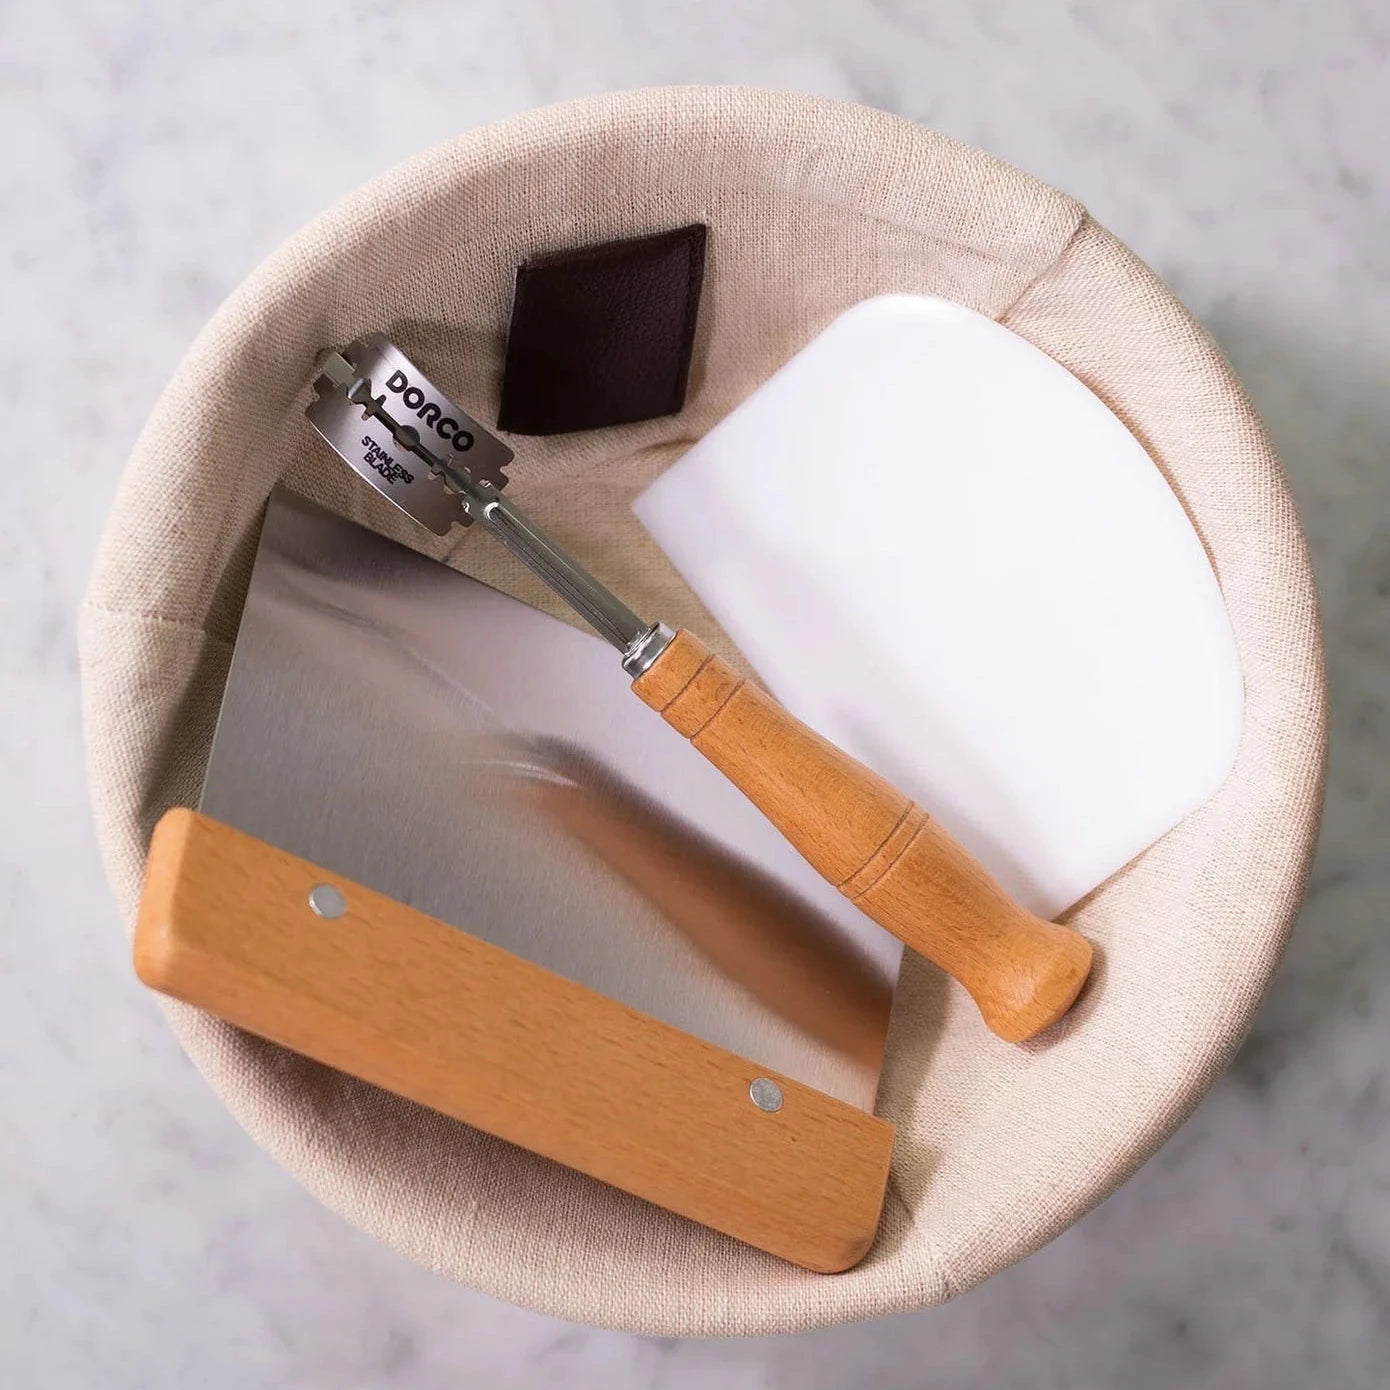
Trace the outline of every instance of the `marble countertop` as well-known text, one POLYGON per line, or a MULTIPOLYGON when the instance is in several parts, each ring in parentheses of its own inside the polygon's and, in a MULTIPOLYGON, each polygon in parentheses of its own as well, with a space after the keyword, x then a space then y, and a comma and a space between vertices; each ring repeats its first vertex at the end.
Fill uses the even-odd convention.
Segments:
POLYGON ((3 959, 0 986, 0 1382, 47 1387, 592 1387, 1145 1387, 1380 1387, 1390 1359, 1390 854, 1390 12, 1366 0, 1304 5, 1238 0, 1207 6, 970 0, 765 0, 757 5, 531 0, 397 6, 18 3, 0 19, 0 121, 7 133, 0 269, 3 375, 31 430, 13 413, 0 541, 3 959), (1160 272, 1223 343, 1284 452, 1319 573, 1328 633, 1334 735, 1324 835, 1299 931, 1246 1046, 1191 1121, 1120 1193, 1039 1254, 943 1309, 798 1338, 685 1344, 591 1331, 501 1305, 423 1272, 330 1216, 248 1141, 186 1062, 132 973, 89 827, 80 744, 73 617, 119 470, 152 400, 201 324, 247 270, 321 207, 395 161, 476 121, 592 90, 675 81, 738 81, 819 91, 889 108, 981 145, 1074 193, 1160 272))

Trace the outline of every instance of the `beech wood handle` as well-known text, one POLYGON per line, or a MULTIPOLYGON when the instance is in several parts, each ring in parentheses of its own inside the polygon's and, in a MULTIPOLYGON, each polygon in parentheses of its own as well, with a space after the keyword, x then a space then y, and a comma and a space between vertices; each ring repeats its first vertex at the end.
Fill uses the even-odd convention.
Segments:
POLYGON ((875 1235, 888 1175, 894 1128, 882 1119, 688 1034, 337 875, 187 809, 174 809, 160 819, 150 847, 134 943, 135 968, 144 983, 308 1056, 492 1133, 813 1270, 839 1272, 863 1257, 875 1235), (343 914, 325 919, 312 909, 309 894, 326 883, 342 894, 343 914), (767 1114, 750 1100, 750 1084, 762 1076, 777 1081, 781 1108, 767 1114))
POLYGON ((1090 971, 1091 945, 1074 929, 1043 921, 1014 902, 955 840, 902 792, 797 719, 682 629, 647 671, 633 681, 633 691, 739 787, 816 870, 880 925, 947 971, 971 993, 990 1029, 1007 1041, 1022 1042, 1049 1026, 1070 1008, 1090 971))

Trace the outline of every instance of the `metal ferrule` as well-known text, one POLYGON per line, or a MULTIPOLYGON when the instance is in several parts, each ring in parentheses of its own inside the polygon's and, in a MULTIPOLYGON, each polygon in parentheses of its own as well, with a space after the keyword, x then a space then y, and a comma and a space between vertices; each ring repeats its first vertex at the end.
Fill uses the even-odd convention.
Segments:
POLYGON ((656 661, 674 638, 674 631, 659 621, 650 627, 647 632, 630 644, 622 659, 622 667, 634 680, 648 670, 656 661))

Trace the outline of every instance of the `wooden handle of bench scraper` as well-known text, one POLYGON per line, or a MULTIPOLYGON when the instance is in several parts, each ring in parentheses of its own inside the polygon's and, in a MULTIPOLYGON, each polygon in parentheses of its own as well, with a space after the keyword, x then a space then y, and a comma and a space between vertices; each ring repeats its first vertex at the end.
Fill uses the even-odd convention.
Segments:
POLYGON ((135 967, 143 983, 286 1047, 814 1270, 836 1273, 858 1262, 873 1242, 885 1193, 894 1134, 892 1125, 860 1108, 702 1040, 334 873, 188 810, 176 807, 158 823, 151 843, 134 942, 135 967))
POLYGON ((884 928, 947 971, 971 993, 990 1029, 1007 1041, 1022 1042, 1056 1021, 1071 1005, 1090 971, 1091 945, 1074 929, 1046 922, 1017 905, 961 846, 907 796, 791 715, 767 694, 748 682, 683 629, 633 684, 633 690, 746 794, 816 870, 884 928))

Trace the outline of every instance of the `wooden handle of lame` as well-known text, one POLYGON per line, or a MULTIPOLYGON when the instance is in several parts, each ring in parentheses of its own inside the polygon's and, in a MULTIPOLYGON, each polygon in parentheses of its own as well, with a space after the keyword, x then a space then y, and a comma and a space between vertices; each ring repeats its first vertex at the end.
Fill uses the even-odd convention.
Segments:
POLYGON ((646 672, 633 681, 633 690, 751 799, 813 867, 881 926, 947 971, 970 992, 992 1032, 1018 1043, 1048 1027, 1069 1009, 1090 971, 1091 945, 1073 929, 1041 920, 1015 903, 955 840, 903 793, 792 716, 767 694, 746 681, 686 630, 681 630, 646 672))

